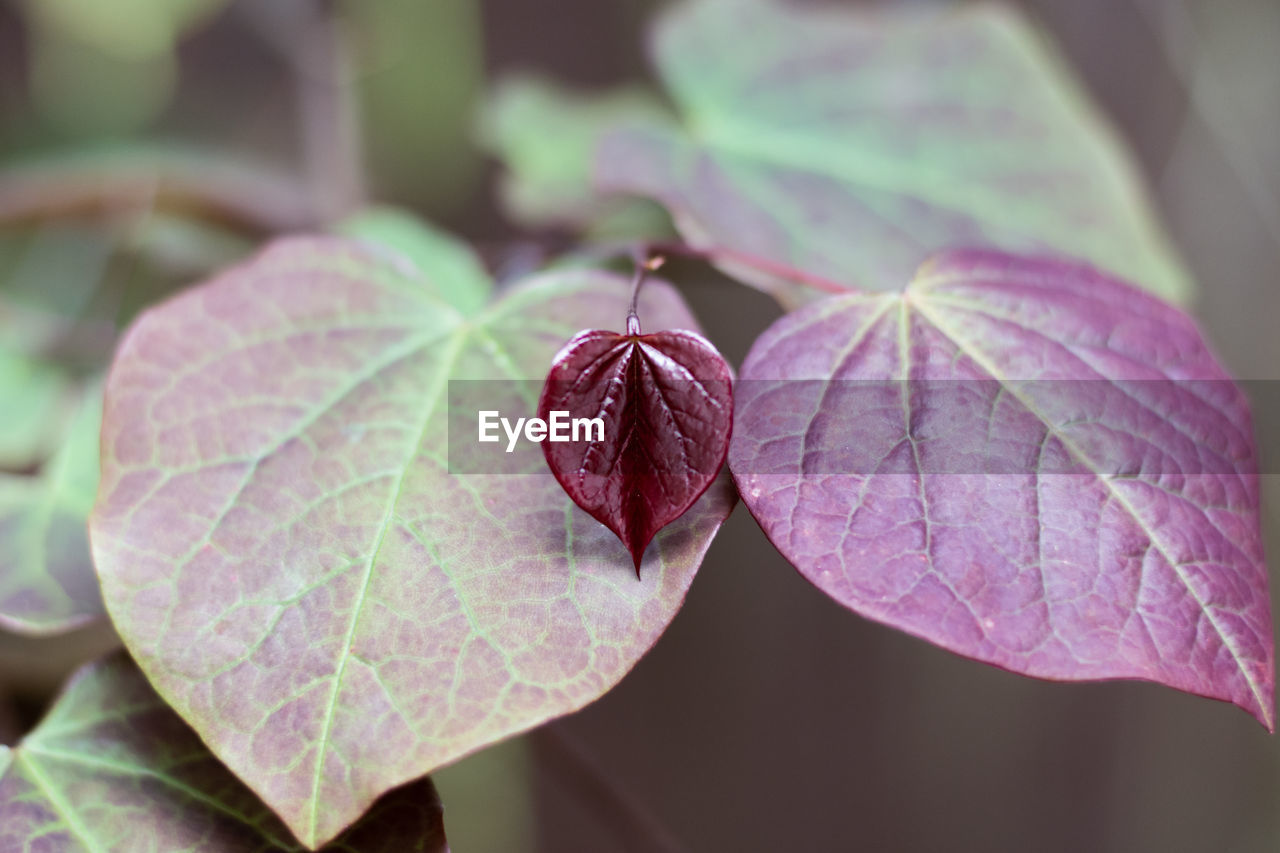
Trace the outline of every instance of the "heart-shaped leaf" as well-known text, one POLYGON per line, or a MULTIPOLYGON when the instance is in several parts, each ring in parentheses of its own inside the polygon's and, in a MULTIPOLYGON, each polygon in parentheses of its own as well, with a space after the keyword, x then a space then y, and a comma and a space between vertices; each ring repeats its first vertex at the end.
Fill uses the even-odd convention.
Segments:
POLYGON ((665 203, 688 241, 732 256, 721 266, 793 303, 814 294, 761 267, 789 267, 851 289, 890 287, 907 280, 928 251, 956 246, 989 245, 1012 250, 1035 249, 1082 257, 1173 299, 1187 296, 1190 280, 1153 216, 1135 170, 1113 134, 1031 27, 1005 7, 987 3, 956 9, 850 11, 760 0, 696 0, 681 4, 657 23, 651 46, 654 63, 683 115, 685 130, 654 122, 648 128, 624 127, 604 137, 595 157, 600 189, 643 195, 665 203), (733 254, 757 257, 765 264, 732 261, 733 254))
POLYGON ((96 380, 83 389, 80 410, 73 418, 62 447, 37 476, 0 475, 0 627, 20 633, 46 634, 69 630, 103 615, 103 607, 92 565, 86 527, 98 484, 98 445, 101 416, 102 386, 96 380))
POLYGON ((539 417, 554 428, 553 413, 560 412, 570 441, 546 441, 542 444, 548 465, 568 495, 583 509, 613 531, 630 552, 638 577, 643 553, 654 535, 689 509, 714 481, 727 455, 732 421, 731 371, 719 352, 702 335, 682 330, 642 334, 623 334, 595 329, 577 334, 555 357, 539 402, 539 417), (577 424, 583 424, 581 438, 570 431, 577 424), (591 433, 592 420, 598 420, 599 432, 591 433))
MULTIPOLYGON (((466 318, 433 295, 450 287, 430 284, 385 253, 333 237, 280 241, 253 260, 144 314, 122 342, 105 391, 102 486, 91 520, 91 540, 107 608, 128 648, 158 691, 309 846, 330 839, 384 791, 488 744, 589 703, 616 683, 660 635, 681 604, 705 549, 732 505, 732 488, 725 482, 656 539, 642 583, 631 582, 611 534, 572 504, 536 453, 526 473, 512 476, 450 474, 451 455, 479 445, 446 446, 446 388, 451 379, 493 380, 492 409, 531 416, 538 401, 510 379, 542 378, 557 348, 578 329, 602 326, 625 313, 628 288, 616 275, 586 271, 551 272, 516 287, 476 316, 466 318)), ((693 327, 694 320, 671 288, 651 282, 640 308, 654 328, 693 327)))
POLYGON ((928 264, 902 293, 834 297, 782 318, 756 342, 740 374, 730 464, 744 500, 771 540, 806 578, 849 609, 962 654, 1024 674, 1057 679, 1138 678, 1237 703, 1270 728, 1274 725, 1272 627, 1259 521, 1259 482, 1249 409, 1242 392, 1219 366, 1189 318, 1135 289, 1078 265, 977 251, 945 253, 928 264))
MULTIPOLYGON (((162 702, 129 658, 117 653, 76 673, 44 721, 13 750, 0 746, 0 849, 7 851, 56 851, 60 853, 103 851, 158 851, 197 850, 206 853, 241 853, 245 851, 292 851, 301 849, 278 819, 211 755, 193 731, 162 702)), ((412 850, 434 853, 447 850, 439 799, 429 778, 383 797, 369 814, 335 843, 333 850, 396 853, 412 850)))

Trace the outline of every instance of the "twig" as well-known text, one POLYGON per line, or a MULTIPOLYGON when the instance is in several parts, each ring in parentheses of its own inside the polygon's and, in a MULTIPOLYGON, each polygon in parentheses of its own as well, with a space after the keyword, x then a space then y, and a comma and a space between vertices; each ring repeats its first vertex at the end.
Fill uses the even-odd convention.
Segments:
POLYGON ((305 76, 299 77, 302 144, 306 159, 308 176, 321 218, 331 222, 342 218, 362 205, 366 198, 362 149, 349 43, 345 25, 331 0, 322 0, 319 24, 303 42, 311 57, 310 66, 322 76, 305 76))
POLYGON ((335 222, 363 204, 367 197, 363 167, 363 156, 349 42, 344 23, 333 0, 294 0, 276 4, 248 3, 242 7, 247 22, 290 68, 297 91, 299 141, 316 216, 324 222, 335 222))

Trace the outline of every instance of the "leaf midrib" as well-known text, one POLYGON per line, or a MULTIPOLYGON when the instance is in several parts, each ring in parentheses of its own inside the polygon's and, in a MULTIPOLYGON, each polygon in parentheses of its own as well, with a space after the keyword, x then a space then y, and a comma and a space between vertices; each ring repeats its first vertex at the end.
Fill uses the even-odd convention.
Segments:
POLYGON ((323 772, 332 731, 332 727, 347 663, 352 658, 351 649, 378 558, 388 532, 393 525, 406 480, 416 458, 420 456, 435 409, 442 398, 444 388, 470 335, 470 327, 461 324, 451 336, 449 347, 434 375, 432 386, 425 396, 426 402, 418 419, 420 424, 411 449, 403 465, 364 571, 364 576, 352 610, 352 614, 344 639, 323 724, 312 781, 307 837, 310 842, 316 841, 316 830, 323 772))
POLYGON ((48 778, 38 764, 31 760, 30 753, 20 746, 12 752, 11 770, 20 766, 26 769, 28 778, 43 794, 53 809, 61 818, 69 833, 79 839, 86 849, 94 853, 109 853, 83 823, 79 815, 48 778))
MULTIPOLYGON (((233 819, 250 828, 267 840, 281 849, 291 849, 294 845, 272 834, 250 818, 209 795, 178 780, 167 774, 145 766, 95 757, 85 754, 75 753, 26 741, 17 750, 19 756, 26 758, 25 765, 30 769, 33 765, 29 756, 37 755, 125 776, 139 776, 154 779, 187 797, 233 819)), ((47 777, 41 776, 48 783, 47 777)))

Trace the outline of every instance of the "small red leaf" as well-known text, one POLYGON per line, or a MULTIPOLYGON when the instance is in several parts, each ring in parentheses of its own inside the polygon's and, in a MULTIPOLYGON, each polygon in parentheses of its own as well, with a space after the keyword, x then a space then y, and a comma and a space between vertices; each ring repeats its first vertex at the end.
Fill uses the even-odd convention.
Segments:
POLYGON ((555 357, 539 402, 539 417, 550 424, 553 412, 566 412, 569 420, 600 418, 604 426, 582 429, 568 441, 544 441, 542 445, 550 469, 570 497, 587 512, 611 529, 630 551, 639 577, 641 558, 653 535, 683 514, 713 482, 727 455, 732 421, 731 370, 710 342, 690 331, 675 330, 646 334, 626 334, 590 329, 575 336, 555 357))

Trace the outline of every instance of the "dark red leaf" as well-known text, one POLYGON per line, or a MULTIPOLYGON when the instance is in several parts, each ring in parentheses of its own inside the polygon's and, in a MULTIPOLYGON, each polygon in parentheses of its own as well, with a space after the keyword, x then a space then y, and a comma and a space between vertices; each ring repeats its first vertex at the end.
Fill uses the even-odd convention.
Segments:
POLYGON ((603 432, 581 430, 573 441, 544 441, 542 445, 550 468, 569 496, 582 508, 613 531, 630 551, 639 577, 641 559, 650 540, 663 527, 681 516, 713 482, 727 455, 732 421, 731 369, 714 347, 700 335, 680 329, 649 334, 623 334, 601 330, 579 332, 555 357, 539 402, 539 417, 550 423, 552 412, 568 412, 568 419, 602 419, 603 432))

